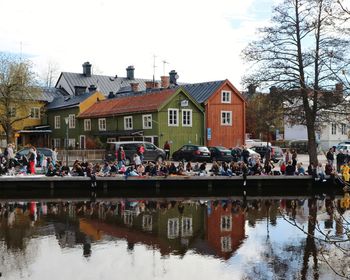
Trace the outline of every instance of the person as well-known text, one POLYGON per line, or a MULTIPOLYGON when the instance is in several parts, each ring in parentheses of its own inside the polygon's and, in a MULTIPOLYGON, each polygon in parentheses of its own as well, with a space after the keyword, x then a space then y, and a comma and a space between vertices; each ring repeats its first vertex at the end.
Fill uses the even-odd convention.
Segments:
POLYGON ((52 153, 52 158, 51 156, 52 164, 55 166, 56 165, 58 152, 57 153, 57 149, 58 148, 54 147, 52 153))
POLYGON ((245 145, 241 154, 243 161, 245 164, 248 164, 248 160, 250 153, 249 155, 249 151, 248 151, 246 146, 245 145))
POLYGON ((300 163, 297 163, 297 169, 296 174, 299 175, 305 175, 305 170, 303 166, 302 162, 298 162, 300 163))
POLYGON ((325 175, 322 165, 322 163, 318 163, 316 170, 318 178, 323 182, 327 181, 325 179, 325 175))
POLYGON ((51 162, 48 167, 48 169, 45 175, 49 177, 52 177, 57 175, 56 170, 55 170, 53 165, 51 162))
POLYGON ((31 148, 28 155, 28 162, 29 170, 28 168, 29 173, 33 175, 34 173, 35 175, 35 168, 36 154, 33 148, 31 148))
POLYGON ((14 154, 13 147, 11 143, 10 142, 4 152, 4 156, 6 157, 6 164, 7 168, 11 167, 13 159, 14 159, 14 154))
POLYGON ((345 164, 341 166, 341 170, 342 176, 345 182, 349 182, 350 177, 350 173, 349 173, 350 171, 349 164, 345 163, 345 164))
POLYGON ((337 170, 338 174, 341 170, 340 170, 342 165, 344 165, 346 159, 346 155, 344 154, 342 149, 340 149, 339 152, 336 157, 337 163, 337 170))
POLYGON ((138 147, 138 151, 137 152, 140 157, 141 161, 142 163, 144 159, 144 155, 145 149, 143 144, 142 144, 138 147))
POLYGON ((136 167, 137 167, 142 164, 140 156, 136 153, 135 153, 133 157, 133 161, 136 167))
POLYGON ((327 161, 329 164, 333 165, 334 159, 334 152, 333 148, 330 148, 327 153, 326 156, 327 161))
POLYGON ((163 149, 164 147, 165 155, 165 159, 168 160, 170 159, 170 144, 168 140, 165 142, 163 149))
POLYGON ((120 169, 123 164, 124 166, 125 162, 126 156, 122 146, 120 146, 116 152, 115 155, 118 162, 118 169, 120 169))
POLYGON ((291 160, 290 159, 286 167, 285 175, 290 176, 295 175, 295 166, 293 165, 291 160))
POLYGON ((268 144, 266 149, 265 156, 265 165, 271 161, 271 148, 268 144))

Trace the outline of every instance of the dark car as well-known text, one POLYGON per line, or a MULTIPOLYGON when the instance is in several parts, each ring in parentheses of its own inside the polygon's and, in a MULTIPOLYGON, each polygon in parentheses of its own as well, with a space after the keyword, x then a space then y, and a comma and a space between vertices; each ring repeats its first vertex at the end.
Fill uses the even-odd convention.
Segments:
POLYGON ((208 147, 209 150, 211 155, 211 160, 214 161, 222 161, 229 162, 233 161, 233 157, 230 150, 228 148, 221 146, 215 146, 213 147, 208 147))
MULTIPOLYGON (((280 162, 278 161, 283 160, 283 151, 280 147, 276 146, 271 146, 269 147, 271 150, 271 160, 275 163, 280 162)), ((260 155, 262 159, 266 157, 265 156, 267 152, 268 147, 267 146, 254 146, 256 147, 252 147, 251 149, 260 154, 260 155)))
MULTIPOLYGON (((53 158, 52 157, 53 150, 52 149, 39 147, 40 148, 36 148, 37 153, 37 166, 41 165, 40 164, 40 160, 38 160, 41 156, 42 155, 44 155, 49 158, 53 158)), ((27 157, 28 153, 29 154, 30 149, 31 148, 27 147, 20 150, 16 153, 15 157, 21 164, 23 161, 23 157, 27 157)))
POLYGON ((172 159, 177 161, 181 160, 190 161, 205 161, 209 162, 211 160, 210 153, 209 149, 207 147, 203 146, 196 145, 190 144, 186 144, 172 154, 172 159))
POLYGON ((122 142, 111 142, 107 143, 106 148, 105 159, 108 161, 114 161, 116 158, 115 154, 121 145, 125 153, 126 160, 125 161, 125 165, 130 165, 133 159, 134 154, 137 153, 138 147, 143 143, 145 150, 143 155, 145 161, 161 161, 165 159, 165 151, 159 148, 153 144, 149 142, 139 141, 126 141, 122 142))

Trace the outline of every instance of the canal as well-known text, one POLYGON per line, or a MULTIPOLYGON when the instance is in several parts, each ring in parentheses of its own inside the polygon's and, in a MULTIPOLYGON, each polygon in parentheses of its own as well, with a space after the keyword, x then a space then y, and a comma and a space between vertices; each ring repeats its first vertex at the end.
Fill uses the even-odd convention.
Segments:
POLYGON ((99 198, 94 196, 90 198, 59 199, 1 199, 0 204, 0 279, 16 280, 21 279, 178 279, 340 279, 350 274, 349 243, 349 223, 348 200, 341 197, 316 196, 306 197, 203 197, 180 198, 176 197, 150 198, 99 198))

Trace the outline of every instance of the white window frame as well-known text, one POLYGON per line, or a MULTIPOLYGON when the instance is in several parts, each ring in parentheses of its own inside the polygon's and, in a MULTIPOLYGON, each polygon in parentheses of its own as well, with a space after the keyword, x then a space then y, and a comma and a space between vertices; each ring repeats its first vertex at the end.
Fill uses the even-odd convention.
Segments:
POLYGON ((341 133, 342 135, 346 135, 347 133, 346 128, 346 124, 345 123, 341 123, 341 133))
POLYGON ((221 111, 221 126, 232 126, 232 111, 221 111), (226 122, 227 116, 228 114, 229 116, 229 122, 226 122), (225 117, 223 116, 225 113, 225 117))
POLYGON ((182 109, 182 126, 185 127, 192 127, 192 109, 182 109), (185 118, 185 114, 186 114, 189 113, 188 117, 189 119, 189 123, 187 120, 188 120, 186 116, 185 118), (185 122, 186 121, 186 124, 185 122))
POLYGON ((74 147, 76 147, 76 143, 75 138, 69 138, 68 141, 68 147, 76 148, 74 147))
POLYGON ((91 119, 84 119, 84 131, 91 131, 91 119))
POLYGON ((70 129, 75 128, 76 122, 75 118, 75 114, 69 114, 69 120, 68 124, 69 122, 69 127, 70 129))
POLYGON ((124 119, 124 130, 132 130, 133 128, 133 117, 131 116, 125 116, 124 119))
POLYGON ((57 116, 55 116, 54 119, 54 128, 56 129, 60 129, 61 127, 61 119, 59 115, 57 116))
POLYGON ((30 118, 33 119, 40 119, 40 108, 38 107, 32 107, 30 110, 30 118))
POLYGON ((145 214, 144 216, 143 214, 142 221, 142 229, 145 231, 152 231, 153 224, 153 220, 151 215, 147 214, 145 214))
POLYGON ((142 123, 143 129, 152 129, 152 114, 148 114, 146 115, 142 115, 142 123))
POLYGON ((168 219, 167 228, 167 235, 168 239, 174 239, 178 237, 179 235, 179 218, 171 218, 173 219, 168 219))
POLYGON ((221 231, 231 231, 232 229, 232 216, 230 215, 222 215, 220 219, 220 227, 221 231))
POLYGON ((226 90, 222 90, 221 93, 221 102, 224 103, 231 103, 231 91, 226 90))
POLYGON ((16 110, 17 112, 16 107, 12 107, 14 106, 10 107, 9 113, 10 117, 16 117, 16 110))
POLYGON ((53 141, 53 146, 59 148, 61 147, 61 139, 59 138, 54 138, 53 141))
POLYGON ((231 236, 222 236, 220 242, 221 240, 221 251, 224 252, 231 252, 232 250, 232 240, 231 236))
POLYGON ((337 133, 337 127, 336 123, 331 123, 331 133, 332 135, 336 135, 337 133))
POLYGON ((133 224, 134 217, 136 216, 135 212, 132 210, 125 210, 123 214, 123 220, 125 225, 132 226, 133 224))
POLYGON ((182 217, 181 231, 181 235, 184 237, 189 237, 193 235, 193 230, 192 217, 182 217))
POLYGON ((168 126, 179 126, 179 109, 173 108, 169 108, 168 111, 168 126))
POLYGON ((106 118, 99 118, 98 121, 98 125, 99 131, 106 131, 106 118))

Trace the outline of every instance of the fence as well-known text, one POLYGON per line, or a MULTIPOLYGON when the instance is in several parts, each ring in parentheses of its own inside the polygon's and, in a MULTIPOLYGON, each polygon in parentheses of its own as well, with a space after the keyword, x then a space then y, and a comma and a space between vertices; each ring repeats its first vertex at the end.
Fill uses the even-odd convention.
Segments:
POLYGON ((60 160, 65 161, 66 157, 66 152, 68 152, 68 160, 70 163, 75 161, 76 160, 83 161, 87 161, 98 162, 103 161, 105 153, 105 150, 101 149, 97 150, 67 150, 67 151, 63 149, 64 150, 58 150, 58 160, 60 160))

